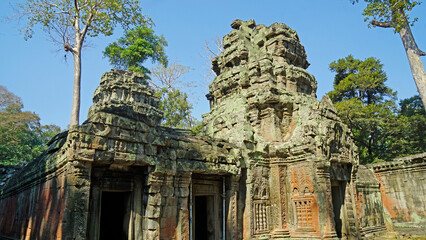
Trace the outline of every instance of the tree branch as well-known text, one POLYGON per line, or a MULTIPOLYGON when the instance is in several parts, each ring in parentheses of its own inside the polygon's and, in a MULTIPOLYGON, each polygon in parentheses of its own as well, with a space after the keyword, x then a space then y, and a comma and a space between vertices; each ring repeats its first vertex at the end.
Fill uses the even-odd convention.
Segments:
POLYGON ((93 19, 93 15, 94 14, 90 13, 86 22, 85 26, 82 31, 81 34, 82 38, 84 38, 88 30, 89 26, 90 26, 93 19))
POLYGON ((74 54, 75 53, 75 49, 74 51, 73 47, 66 43, 64 43, 64 49, 67 53, 68 51, 74 54))
POLYGON ((381 22, 374 20, 373 19, 370 23, 374 26, 385 28, 389 28, 392 27, 391 22, 381 22))

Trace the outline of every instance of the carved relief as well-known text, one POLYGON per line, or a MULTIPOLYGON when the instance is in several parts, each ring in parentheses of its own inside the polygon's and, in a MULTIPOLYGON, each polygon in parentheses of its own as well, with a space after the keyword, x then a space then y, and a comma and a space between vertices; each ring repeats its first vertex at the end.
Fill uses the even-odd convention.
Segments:
POLYGON ((308 171, 308 168, 305 164, 300 166, 292 168, 291 178, 292 190, 293 188, 292 200, 296 214, 296 220, 297 230, 310 231, 315 231, 315 227, 317 222, 316 215, 317 215, 315 211, 317 211, 315 198, 313 194, 313 186, 312 179, 308 171))
POLYGON ((285 229, 287 228, 286 211, 287 210, 286 205, 286 194, 287 196, 286 189, 286 185, 285 183, 286 179, 286 175, 287 167, 283 166, 282 165, 279 169, 280 188, 280 194, 281 212, 282 224, 282 228, 285 229))
POLYGON ((269 169, 261 167, 254 170, 254 184, 252 191, 253 203, 252 207, 253 225, 253 235, 267 233, 269 232, 269 214, 270 202, 269 195, 270 197, 269 190, 269 185, 268 181, 269 169))

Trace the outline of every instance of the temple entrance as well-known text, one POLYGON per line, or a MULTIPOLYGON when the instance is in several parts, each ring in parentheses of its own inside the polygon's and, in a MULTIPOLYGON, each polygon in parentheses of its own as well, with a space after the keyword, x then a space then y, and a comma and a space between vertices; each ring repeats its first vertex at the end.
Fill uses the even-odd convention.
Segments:
POLYGON ((334 218, 335 227, 336 233, 339 238, 342 238, 342 234, 344 231, 343 227, 344 225, 345 217, 344 213, 345 199, 345 195, 346 183, 347 182, 343 181, 332 180, 332 199, 334 218))
POLYGON ((103 191, 101 199, 100 234, 100 239, 112 239, 123 240, 128 239, 128 229, 130 217, 129 210, 129 204, 130 192, 113 192, 103 191))
POLYGON ((195 217, 194 216, 195 234, 195 239, 199 239, 214 240, 215 238, 215 233, 214 229, 215 225, 214 212, 214 196, 196 196, 195 199, 194 209, 194 213, 195 217))
POLYGON ((221 196, 222 186, 221 180, 209 180, 193 179, 192 194, 192 235, 194 240, 221 240, 223 235, 222 229, 223 217, 223 200, 221 196))

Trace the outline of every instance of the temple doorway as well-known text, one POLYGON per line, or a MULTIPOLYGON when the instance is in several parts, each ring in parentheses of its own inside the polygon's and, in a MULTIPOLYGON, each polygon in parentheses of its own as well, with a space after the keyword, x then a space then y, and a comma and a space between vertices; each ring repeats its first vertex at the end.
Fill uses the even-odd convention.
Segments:
POLYGON ((339 238, 342 238, 345 218, 344 210, 345 202, 345 197, 346 183, 347 182, 343 181, 332 180, 332 200, 334 217, 335 229, 336 233, 339 238))
POLYGON ((100 239, 114 239, 121 240, 128 239, 128 227, 130 218, 129 209, 129 204, 130 192, 113 192, 103 191, 101 199, 100 232, 100 239))
POLYGON ((192 194, 192 235, 194 240, 219 240, 223 239, 223 218, 222 220, 223 212, 223 200, 221 196, 222 190, 222 184, 221 180, 209 180, 193 179, 192 194))

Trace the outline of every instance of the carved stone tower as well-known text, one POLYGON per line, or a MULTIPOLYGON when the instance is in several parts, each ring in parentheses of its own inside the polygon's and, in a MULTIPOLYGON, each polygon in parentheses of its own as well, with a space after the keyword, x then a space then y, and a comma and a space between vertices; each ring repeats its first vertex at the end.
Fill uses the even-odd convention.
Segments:
POLYGON ((352 211, 352 176, 358 163, 355 146, 351 140, 350 131, 338 118, 334 107, 328 97, 324 97, 319 103, 316 99, 317 81, 306 69, 309 65, 304 48, 300 43, 297 33, 284 24, 275 23, 270 26, 256 25, 253 20, 247 21, 236 20, 230 25, 234 30, 223 38, 224 52, 213 61, 213 69, 217 75, 210 87, 207 97, 210 102, 211 112, 203 116, 203 123, 207 134, 212 137, 226 140, 244 149, 245 157, 243 166, 246 170, 246 197, 243 217, 243 239, 316 237, 321 238, 356 237, 355 220, 352 211), (346 225, 338 224, 343 221, 346 225))

